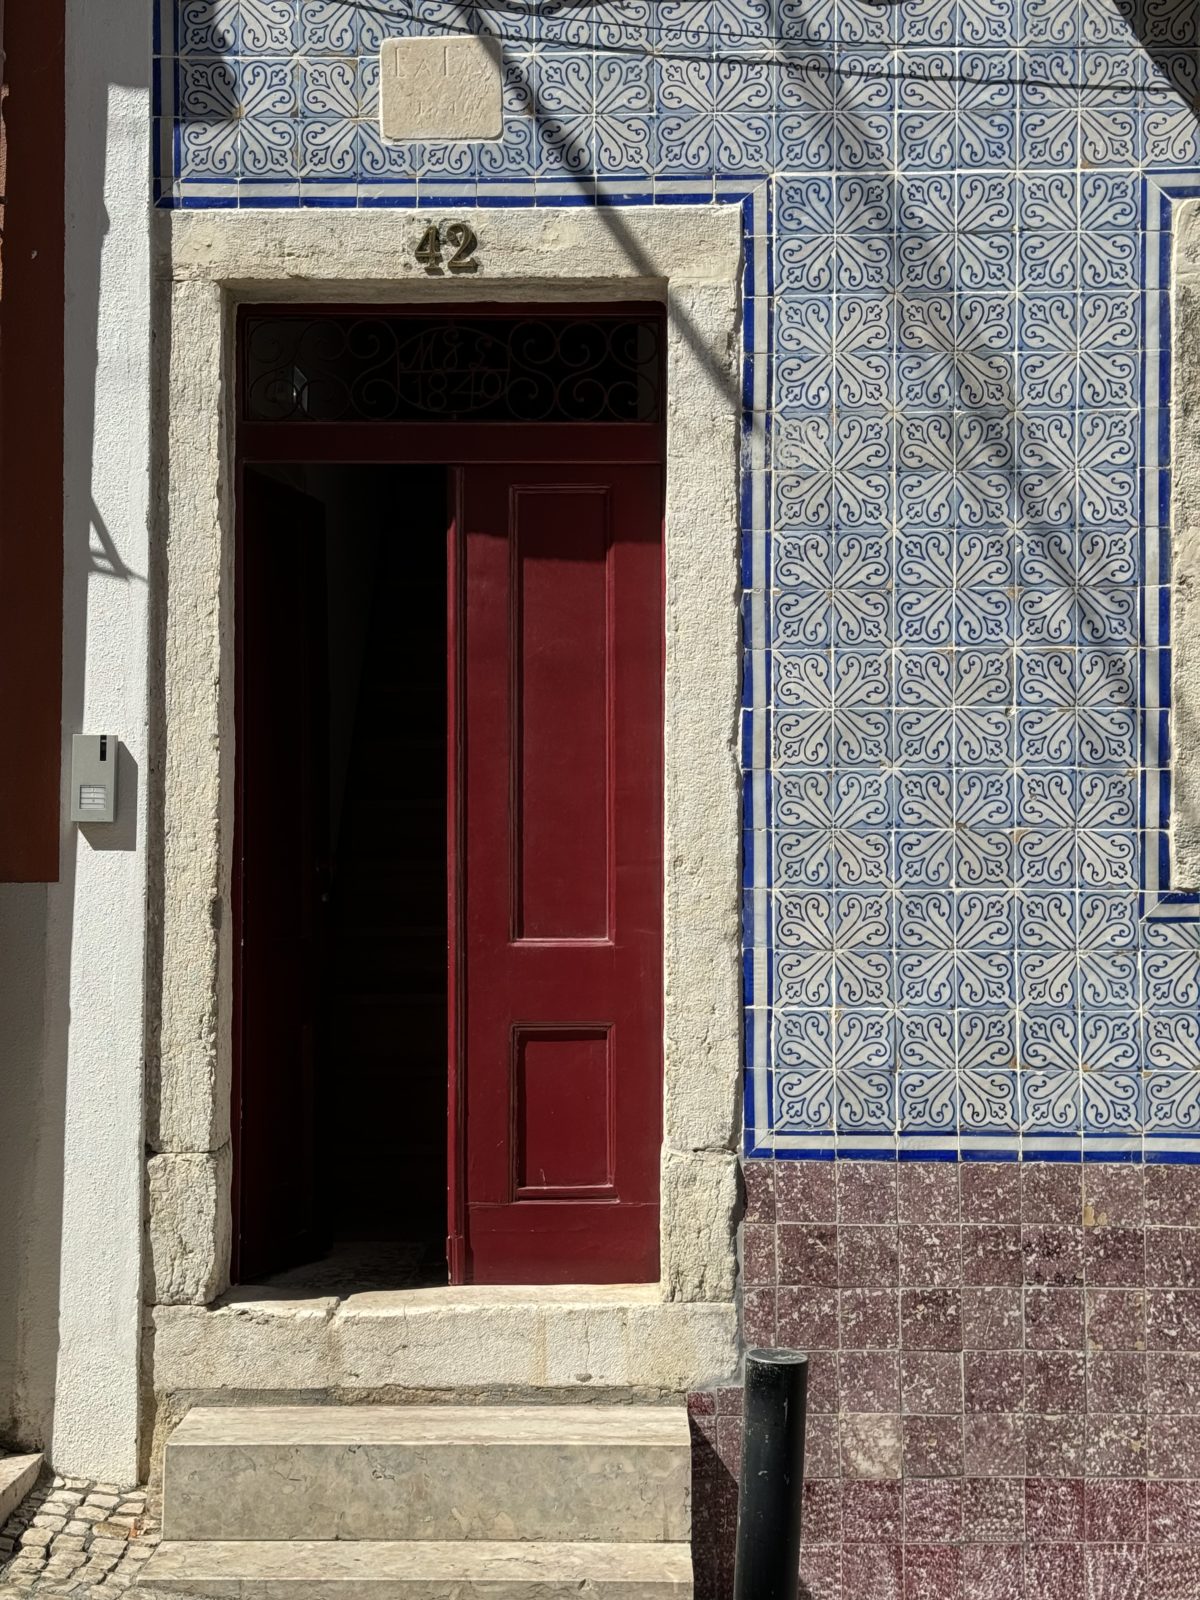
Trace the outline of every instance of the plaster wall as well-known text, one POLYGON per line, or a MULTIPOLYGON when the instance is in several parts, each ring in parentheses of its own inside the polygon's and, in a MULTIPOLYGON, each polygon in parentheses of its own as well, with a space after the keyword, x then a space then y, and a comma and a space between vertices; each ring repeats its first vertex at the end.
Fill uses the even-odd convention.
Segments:
POLYGON ((145 174, 149 155, 149 6, 142 0, 115 0, 101 8, 76 0, 67 9, 67 227, 65 540, 64 740, 79 730, 108 731, 120 737, 119 820, 108 828, 66 829, 60 883, 49 891, 46 1056, 64 1059, 62 1223, 53 1460, 60 1471, 126 1482, 136 1477, 143 1172, 144 951, 145 946, 150 334, 151 283, 145 174))
POLYGON ((677 1391, 731 1370, 736 1359, 735 1234, 740 1051, 737 517, 740 218, 733 208, 668 207, 613 221, 595 212, 543 210, 456 213, 475 230, 486 277, 465 288, 425 277, 411 247, 431 218, 423 213, 342 216, 268 211, 164 217, 159 270, 170 291, 164 547, 165 649, 163 871, 151 894, 164 905, 158 1073, 152 1073, 148 1381, 157 1404, 182 1391, 365 1388, 640 1386, 677 1391), (665 1014, 662 1282, 648 1290, 577 1291, 548 1305, 542 1291, 477 1294, 354 1296, 342 1304, 262 1303, 249 1290, 212 1309, 229 1280, 230 958, 228 920, 233 762, 231 432, 229 393, 235 307, 240 300, 449 301, 480 295, 510 300, 665 297, 668 307, 665 1014))
POLYGON ((120 739, 118 821, 106 827, 63 827, 58 883, 0 889, 0 1029, 5 1043, 0 1158, 6 1193, 0 1240, 0 1432, 16 1442, 44 1447, 61 1472, 129 1483, 137 1473, 139 1324, 144 1163, 142 1130, 146 820, 150 331, 149 209, 146 188, 149 142, 150 6, 143 0, 115 0, 101 8, 75 0, 67 5, 66 382, 64 501, 63 818, 72 732, 105 731, 120 739))

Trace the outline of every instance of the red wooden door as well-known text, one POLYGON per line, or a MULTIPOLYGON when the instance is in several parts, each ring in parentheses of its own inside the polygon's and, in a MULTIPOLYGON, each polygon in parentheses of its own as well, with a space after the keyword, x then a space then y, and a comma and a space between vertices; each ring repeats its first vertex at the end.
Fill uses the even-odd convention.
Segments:
POLYGON ((238 801, 235 888, 235 938, 239 947, 235 994, 236 1220, 234 1278, 242 1283, 302 1261, 313 1252, 318 1219, 315 1214, 315 1064, 326 949, 328 862, 325 560, 323 515, 319 502, 250 468, 245 471, 240 510, 238 610, 238 801))
POLYGON ((457 1098, 465 1159, 459 1240, 452 1220, 451 1256, 456 1278, 482 1283, 654 1281, 658 1275, 662 1057, 662 470, 652 465, 472 466, 461 471, 455 554, 459 589, 458 815, 457 1098))

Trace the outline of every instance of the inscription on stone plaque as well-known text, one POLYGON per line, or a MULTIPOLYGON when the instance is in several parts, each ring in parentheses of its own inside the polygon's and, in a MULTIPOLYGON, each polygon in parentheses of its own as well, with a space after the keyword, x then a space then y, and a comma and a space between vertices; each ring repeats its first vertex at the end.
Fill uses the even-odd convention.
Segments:
POLYGON ((382 138, 391 142, 415 140, 497 140, 503 133, 502 79, 499 48, 495 40, 473 36, 390 38, 383 41, 380 62, 380 109, 382 138))

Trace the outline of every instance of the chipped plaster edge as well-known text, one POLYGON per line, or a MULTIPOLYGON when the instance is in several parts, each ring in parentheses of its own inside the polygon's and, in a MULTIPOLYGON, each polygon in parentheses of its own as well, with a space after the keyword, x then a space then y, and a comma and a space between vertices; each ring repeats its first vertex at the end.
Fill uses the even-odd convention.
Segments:
MULTIPOLYGON (((229 1193, 213 1213, 211 1251, 196 1248, 195 1218, 163 1200, 177 1192, 163 1161, 222 1152, 229 1138, 231 1022, 229 896, 231 872, 233 743, 231 388, 234 313, 240 301, 422 301, 665 298, 668 308, 668 430, 666 512, 666 776, 662 1276, 656 1306, 638 1305, 639 1317, 677 1328, 676 1301, 705 1304, 731 1339, 736 1268, 737 1136, 740 1113, 740 852, 738 530, 741 224, 737 206, 666 206, 625 210, 535 209, 345 213, 252 211, 160 215, 159 273, 168 291, 167 397, 163 779, 161 1024, 150 1145, 159 1164, 148 1201, 151 1258, 175 1264, 172 1313, 212 1316, 210 1337, 219 1341, 228 1320, 203 1308, 228 1282, 229 1193), (432 219, 466 220, 478 235, 483 277, 468 284, 428 278, 412 258, 413 242, 432 219)), ((629 1343, 619 1383, 646 1384, 663 1360, 650 1333, 629 1343)), ((687 1339, 671 1372, 683 1387, 729 1366, 706 1345, 687 1372, 687 1339)), ((476 1372, 493 1361, 487 1320, 477 1312, 476 1372)), ((152 1384, 161 1394, 186 1376, 154 1356, 152 1384)))

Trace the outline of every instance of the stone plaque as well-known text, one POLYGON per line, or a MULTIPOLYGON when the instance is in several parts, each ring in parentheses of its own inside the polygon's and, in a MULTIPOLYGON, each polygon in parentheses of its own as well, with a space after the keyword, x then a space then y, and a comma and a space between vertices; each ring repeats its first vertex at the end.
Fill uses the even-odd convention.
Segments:
POLYGON ((382 41, 380 69, 381 134, 386 141, 429 140, 497 140, 503 133, 502 76, 498 42, 475 36, 389 38, 382 41))

